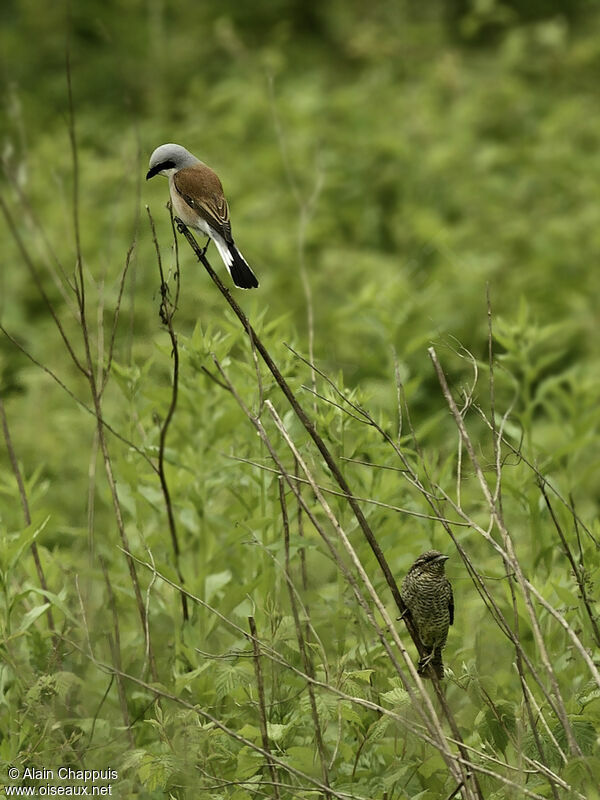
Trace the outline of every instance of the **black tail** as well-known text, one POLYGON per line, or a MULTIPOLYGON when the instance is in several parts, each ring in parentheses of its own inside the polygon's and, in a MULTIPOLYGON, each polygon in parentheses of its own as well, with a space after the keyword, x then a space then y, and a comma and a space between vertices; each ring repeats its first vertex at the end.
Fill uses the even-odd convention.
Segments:
POLYGON ((248 289, 258 287, 259 283, 255 275, 235 245, 232 242, 229 246, 229 251, 232 261, 229 267, 230 274, 233 281, 238 288, 248 289))

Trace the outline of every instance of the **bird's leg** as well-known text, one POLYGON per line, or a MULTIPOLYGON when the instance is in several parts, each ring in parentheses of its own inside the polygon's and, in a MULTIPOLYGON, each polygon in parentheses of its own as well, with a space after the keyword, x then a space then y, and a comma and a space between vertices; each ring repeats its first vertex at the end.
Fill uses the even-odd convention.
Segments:
POLYGON ((444 678, 444 668, 440 649, 434 647, 429 654, 419 659, 417 671, 420 676, 431 677, 431 672, 433 672, 440 680, 444 678))
POLYGON ((205 245, 203 249, 202 250, 202 256, 204 257, 206 253, 211 240, 210 237, 207 237, 207 240, 205 245))
POLYGON ((435 655, 435 648, 433 648, 429 654, 420 658, 418 668, 420 672, 426 668, 430 664, 433 659, 435 655))

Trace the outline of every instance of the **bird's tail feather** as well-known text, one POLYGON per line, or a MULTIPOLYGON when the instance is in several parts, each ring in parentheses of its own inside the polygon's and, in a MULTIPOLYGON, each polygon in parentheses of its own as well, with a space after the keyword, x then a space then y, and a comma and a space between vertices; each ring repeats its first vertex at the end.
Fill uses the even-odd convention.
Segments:
POLYGON ((234 243, 228 243, 213 236, 215 244, 224 263, 228 270, 235 285, 239 288, 248 289, 258 287, 259 283, 255 275, 234 243))

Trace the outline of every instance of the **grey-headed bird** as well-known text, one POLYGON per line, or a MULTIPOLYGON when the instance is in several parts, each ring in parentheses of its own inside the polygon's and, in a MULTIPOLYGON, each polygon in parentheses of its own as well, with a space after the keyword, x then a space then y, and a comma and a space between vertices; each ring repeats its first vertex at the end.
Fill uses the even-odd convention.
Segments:
POLYGON ((235 244, 232 236, 228 205, 224 195, 222 185, 216 173, 182 146, 172 143, 168 143, 157 147, 151 155, 146 180, 158 174, 168 178, 173 212, 187 226, 200 231, 214 242, 221 257, 236 287, 247 289, 258 287, 258 280, 235 244))

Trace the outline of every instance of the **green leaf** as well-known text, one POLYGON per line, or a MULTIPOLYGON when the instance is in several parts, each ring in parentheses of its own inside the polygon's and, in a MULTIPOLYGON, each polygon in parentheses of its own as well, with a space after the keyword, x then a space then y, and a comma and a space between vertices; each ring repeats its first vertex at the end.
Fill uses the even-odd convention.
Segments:
POLYGON ((251 741, 257 742, 261 742, 261 736, 260 729, 255 725, 247 723, 236 732, 241 736, 251 741))
POLYGON ((410 702, 410 697, 407 691, 399 686, 381 694, 381 699, 393 706, 400 707, 405 705, 410 702))
POLYGON ((551 584, 560 601, 569 608, 578 606, 579 600, 575 592, 555 582, 551 584))
POLYGON ((206 597, 206 601, 209 602, 232 580, 232 575, 231 570, 227 569, 218 573, 214 573, 207 576, 205 584, 206 597))
POLYGON ((370 683, 371 676, 375 673, 375 669, 364 669, 358 670, 350 671, 346 673, 347 677, 360 680, 366 683, 370 683))
POLYGON ((320 773, 316 760, 316 753, 312 747, 304 746, 291 746, 286 749, 286 761, 292 766, 308 774, 316 776, 320 773))
POLYGON ((357 725, 362 727, 363 722, 363 718, 357 711, 349 701, 340 700, 338 704, 342 718, 357 725))
POLYGON ((256 774, 263 764, 263 756, 245 745, 239 752, 237 759, 236 778, 243 781, 256 774))
POLYGON ((31 524, 16 534, 11 534, 0 537, 0 569, 4 572, 13 570, 19 561, 25 549, 34 542, 45 528, 50 519, 50 515, 45 515, 41 522, 33 520, 31 524))
POLYGON ((289 729, 289 725, 274 723, 267 722, 267 727, 268 735, 271 740, 276 743, 280 743, 284 738, 286 734, 289 729))
POLYGON ((505 752, 509 741, 509 734, 514 732, 516 728, 516 719, 515 710, 513 704, 502 701, 498 701, 493 708, 486 706, 478 715, 475 722, 482 739, 489 742, 503 753, 505 752))
POLYGON ((419 766, 418 771, 425 779, 429 779, 437 772, 442 772, 445 774, 446 770, 446 766, 441 756, 437 753, 428 758, 419 766))
POLYGON ((143 758, 138 768, 138 774, 140 779, 149 791, 160 790, 164 790, 173 771, 174 767, 173 761, 170 757, 164 756, 157 757, 150 754, 146 753, 143 758))
POLYGON ((383 715, 369 726, 367 734, 368 738, 373 741, 379 741, 385 736, 392 721, 387 715, 383 715))
POLYGON ((48 590, 44 590, 37 586, 31 584, 27 584, 24 589, 25 592, 29 592, 40 595, 40 596, 48 599, 53 607, 57 609, 74 625, 78 625, 79 621, 75 617, 67 606, 65 602, 67 595, 67 591, 66 586, 62 588, 59 594, 54 593, 48 590))
POLYGON ((32 608, 23 616, 18 627, 14 633, 14 635, 19 635, 25 632, 41 615, 45 613, 50 606, 49 602, 32 608))

